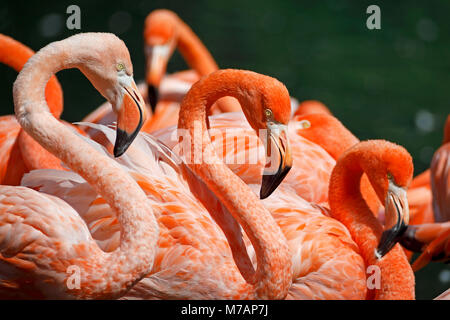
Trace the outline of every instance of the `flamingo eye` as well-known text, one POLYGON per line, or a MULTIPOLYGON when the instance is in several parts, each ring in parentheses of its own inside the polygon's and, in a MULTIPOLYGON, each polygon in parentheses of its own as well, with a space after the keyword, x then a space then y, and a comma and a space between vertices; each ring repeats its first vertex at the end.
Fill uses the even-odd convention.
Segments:
POLYGON ((268 109, 265 109, 265 115, 268 120, 271 119, 272 119, 273 115, 273 114, 272 110, 268 109))
POLYGON ((306 129, 311 127, 311 123, 307 120, 301 120, 299 123, 299 128, 302 129, 306 129))
POLYGON ((125 70, 125 67, 123 63, 118 63, 116 66, 117 71, 120 71, 125 70))
POLYGON ((388 180, 393 180, 393 175, 389 172, 388 171, 387 176, 388 180))

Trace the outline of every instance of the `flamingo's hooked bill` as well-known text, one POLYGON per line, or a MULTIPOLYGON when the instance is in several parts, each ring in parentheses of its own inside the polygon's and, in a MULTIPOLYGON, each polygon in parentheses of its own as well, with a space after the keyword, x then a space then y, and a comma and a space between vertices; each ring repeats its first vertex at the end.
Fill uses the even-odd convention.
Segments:
POLYGON ((288 137, 287 126, 276 122, 272 122, 267 124, 268 132, 267 143, 265 144, 266 150, 266 156, 270 159, 267 163, 263 174, 260 192, 260 199, 264 199, 268 197, 273 193, 289 172, 292 166, 292 160, 290 144, 288 137))
POLYGON ((409 209, 406 190, 398 186, 389 178, 389 185, 385 203, 385 214, 386 220, 385 225, 385 229, 382 235, 378 246, 374 255, 379 259, 388 253, 401 238, 408 226, 409 220, 409 209))
POLYGON ((156 107, 156 105, 158 101, 159 96, 159 92, 158 88, 151 84, 148 84, 148 89, 147 87, 148 93, 148 100, 152 111, 154 114, 156 107))
POLYGON ((122 104, 118 110, 116 138, 114 149, 114 156, 119 157, 126 151, 137 135, 143 124, 144 120, 144 102, 133 80, 130 86, 124 86, 124 92, 122 104))

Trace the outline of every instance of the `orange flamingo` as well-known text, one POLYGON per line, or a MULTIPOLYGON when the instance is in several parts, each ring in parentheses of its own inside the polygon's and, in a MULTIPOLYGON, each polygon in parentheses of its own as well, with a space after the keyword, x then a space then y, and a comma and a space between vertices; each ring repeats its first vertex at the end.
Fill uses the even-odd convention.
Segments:
MULTIPOLYGON (((0 184, 14 185, 18 185, 24 173, 34 169, 45 168, 62 168, 59 160, 45 150, 21 129, 14 116, 0 116, 0 184)), ((34 53, 31 49, 25 46, 19 42, 5 35, 0 34, 0 63, 4 63, 19 72, 27 61, 34 53)), ((63 106, 63 99, 61 87, 55 76, 50 78, 45 90, 45 96, 49 106, 50 111, 57 119, 61 115, 63 106)))
POLYGON ((43 48, 30 59, 19 74, 13 88, 16 117, 23 129, 44 147, 87 180, 108 202, 116 213, 121 231, 120 247, 113 253, 104 253, 93 240, 84 222, 72 207, 59 199, 22 187, 0 186, 0 293, 2 297, 15 298, 110 298, 120 297, 152 269, 158 230, 151 206, 141 189, 115 162, 97 152, 50 114, 43 93, 48 78, 59 70, 69 68, 79 68, 98 90, 116 107, 119 117, 115 149, 118 155, 127 148, 142 123, 143 100, 137 90, 132 77, 132 67, 128 51, 123 42, 112 34, 90 33, 76 35, 61 41, 55 42, 43 48), (68 285, 71 267, 78 269, 79 284, 73 287, 68 285), (135 118, 136 127, 121 128, 122 119, 135 118))
POLYGON ((407 151, 394 144, 382 141, 368 141, 361 143, 346 151, 341 157, 333 171, 330 181, 330 191, 329 198, 331 215, 346 225, 359 247, 367 265, 378 265, 383 272, 382 287, 376 293, 375 297, 379 297, 395 295, 409 299, 414 298, 414 276, 407 259, 399 245, 392 247, 396 240, 408 223, 409 215, 406 193, 406 189, 412 178, 413 169, 411 157, 407 151), (386 211, 393 210, 397 215, 386 214, 387 219, 383 233, 381 226, 362 198, 359 182, 363 173, 366 173, 380 200, 384 202, 386 211), (389 259, 376 259, 391 248, 389 259))
MULTIPOLYGON (((252 127, 264 127, 266 122, 287 122, 289 118, 289 97, 285 87, 271 78, 244 71, 223 70, 214 73, 194 85, 182 104, 180 116, 180 128, 187 128, 197 140, 191 142, 194 148, 200 148, 190 156, 201 154, 205 162, 197 164, 191 162, 187 165, 203 180, 207 187, 195 181, 196 174, 189 174, 187 181, 182 179, 183 165, 177 166, 176 156, 167 148, 145 135, 139 135, 127 154, 117 160, 129 171, 154 203, 154 207, 161 207, 162 214, 158 217, 161 233, 154 268, 151 274, 134 286, 126 296, 130 298, 255 298, 254 289, 247 282, 256 276, 245 250, 239 228, 226 210, 205 194, 211 189, 225 206, 242 225, 253 245, 244 237, 250 256, 256 257, 258 269, 265 254, 254 242, 254 237, 268 237, 266 227, 276 232, 277 242, 283 239, 275 225, 262 227, 271 220, 257 202, 250 204, 248 199, 255 199, 255 195, 217 159, 207 134, 194 133, 196 123, 200 123, 200 128, 206 129, 206 110, 217 99, 226 94, 237 97, 250 121, 257 122, 252 127), (256 96, 248 101, 248 92, 257 92, 256 96), (244 213, 244 218, 236 216, 236 210, 244 213), (211 217, 221 226, 223 231, 217 228, 211 217), (257 209, 259 214, 246 221, 257 209), (199 107, 199 96, 205 98, 199 107)), ((275 191, 274 197, 264 200, 264 204, 271 212, 288 242, 293 271, 278 272, 279 282, 289 286, 280 293, 279 288, 270 296, 294 298, 337 299, 364 299, 367 295, 365 267, 364 260, 344 225, 322 213, 321 209, 301 199, 289 188, 275 191)), ((114 214, 109 211, 103 199, 85 197, 81 205, 77 196, 81 194, 92 196, 93 192, 87 189, 70 192, 74 185, 81 186, 79 181, 68 172, 58 173, 58 177, 47 171, 35 171, 26 177, 25 182, 30 186, 36 186, 45 192, 53 192, 70 203, 77 204, 80 215, 87 221, 97 242, 108 250, 115 250, 120 232, 116 227, 114 214)), ((380 293, 378 298, 411 298, 410 283, 406 283, 403 290, 380 293)), ((280 179, 276 175, 263 178, 261 189, 265 189, 264 184, 274 188, 269 178, 276 182, 280 179)), ((289 159, 288 143, 281 143, 281 137, 275 139, 277 146, 287 148, 280 154, 289 159)), ((110 128, 97 126, 112 140, 110 128)), ((408 275, 400 261, 398 272, 408 275)), ((390 205, 387 210, 397 216, 396 208, 390 205)), ((392 279, 387 279, 385 286, 395 287, 392 279)), ((388 253, 381 261, 395 260, 388 253)), ((260 244, 266 250, 269 243, 260 244)), ((397 197, 395 189, 390 197, 397 197)), ((374 255, 375 246, 370 254, 374 255)), ((280 248, 284 251, 285 243, 280 248)))

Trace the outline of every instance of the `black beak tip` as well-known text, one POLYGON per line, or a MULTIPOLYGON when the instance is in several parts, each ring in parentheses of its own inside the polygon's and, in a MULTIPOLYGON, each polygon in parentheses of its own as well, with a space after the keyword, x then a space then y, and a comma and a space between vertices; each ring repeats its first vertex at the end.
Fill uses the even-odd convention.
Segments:
POLYGON ((390 229, 384 231, 382 235, 378 246, 376 250, 376 255, 379 259, 385 256, 395 245, 400 240, 402 235, 406 231, 407 227, 405 224, 401 223, 401 224, 390 229))
POLYGON ((265 199, 270 196, 270 194, 273 192, 268 192, 267 190, 263 190, 263 188, 261 188, 260 193, 260 198, 261 200, 265 199))
POLYGON ((155 112, 157 101, 158 103, 159 93, 158 88, 153 85, 148 85, 148 99, 153 113, 154 112, 155 112))
POLYGON ((120 129, 117 129, 116 134, 116 139, 113 152, 115 157, 119 157, 124 154, 126 150, 127 150, 131 143, 134 139, 134 137, 129 135, 124 131, 120 129))
POLYGON ((285 168, 280 170, 276 173, 272 175, 264 174, 262 178, 262 180, 260 192, 260 198, 261 200, 265 199, 271 195, 277 188, 284 179, 286 175, 287 175, 291 168, 290 166, 286 166, 285 168))

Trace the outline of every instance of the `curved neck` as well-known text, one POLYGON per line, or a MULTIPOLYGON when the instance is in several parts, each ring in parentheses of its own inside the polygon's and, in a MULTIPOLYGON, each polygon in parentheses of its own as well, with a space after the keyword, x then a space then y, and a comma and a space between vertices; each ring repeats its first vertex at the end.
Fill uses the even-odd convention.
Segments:
POLYGON ((216 155, 209 136, 206 130, 206 117, 207 111, 216 100, 226 95, 236 97, 244 108, 250 105, 249 95, 258 88, 257 83, 261 82, 260 76, 250 72, 244 75, 236 71, 234 75, 229 71, 219 71, 201 80, 194 85, 185 97, 180 108, 178 128, 187 130, 186 134, 191 137, 189 145, 191 156, 186 159, 193 171, 201 177, 207 185, 227 208, 233 216, 243 228, 252 243, 257 256, 257 269, 252 279, 246 279, 253 288, 255 297, 271 299, 284 298, 291 283, 292 273, 290 255, 285 237, 271 215, 261 202, 248 186, 227 167, 216 155))
POLYGON ((354 240, 357 244, 365 261, 367 267, 372 266, 377 266, 381 272, 380 289, 368 290, 368 298, 383 299, 414 299, 414 276, 410 266, 401 248, 397 244, 383 259, 377 259, 374 254, 381 236, 383 230, 381 225, 370 210, 363 198, 360 189, 360 183, 363 172, 361 164, 363 158, 375 157, 377 155, 368 155, 368 150, 361 150, 354 148, 341 157, 333 170, 330 180, 329 191, 329 203, 332 217, 342 222, 350 232, 354 240), (362 153, 366 153, 364 157, 362 153))
POLYGON ((151 271, 158 234, 158 227, 145 194, 131 177, 122 170, 118 164, 106 156, 101 154, 53 117, 48 111, 44 95, 44 87, 50 77, 59 70, 74 67, 82 68, 83 61, 90 61, 85 54, 82 58, 77 55, 77 45, 81 39, 75 36, 62 41, 53 43, 36 53, 24 67, 14 84, 14 99, 16 116, 23 129, 46 149, 64 162, 74 171, 81 175, 108 203, 117 214, 121 230, 121 240, 120 249, 106 255, 97 245, 88 257, 72 257, 70 262, 81 260, 79 266, 82 270, 81 288, 77 295, 81 297, 99 298, 120 296, 136 282, 151 271))
MULTIPOLYGON (((0 62, 12 68, 18 72, 20 72, 27 61, 35 53, 31 49, 17 41, 7 36, 0 34, 0 62)), ((54 75, 49 80, 45 89, 45 94, 48 105, 51 112, 55 117, 59 118, 63 110, 63 98, 62 89, 58 81, 54 75)))
MULTIPOLYGON (((178 25, 178 38, 177 47, 180 52, 190 67, 196 71, 201 76, 207 75, 219 69, 217 64, 211 54, 202 42, 191 29, 188 25, 178 18, 177 27, 178 25)), ((224 96, 221 100, 216 102, 218 107, 222 112, 231 112, 240 111, 241 109, 240 105, 233 99, 224 96)))
POLYGON ((205 46, 201 41, 195 34, 188 25, 178 18, 177 24, 176 22, 178 35, 177 47, 184 58, 190 67, 198 72, 200 76, 207 75, 217 70, 218 70, 218 66, 213 58, 211 54, 205 46))

